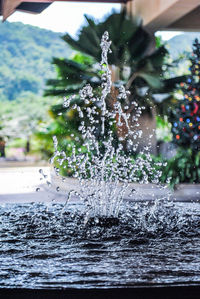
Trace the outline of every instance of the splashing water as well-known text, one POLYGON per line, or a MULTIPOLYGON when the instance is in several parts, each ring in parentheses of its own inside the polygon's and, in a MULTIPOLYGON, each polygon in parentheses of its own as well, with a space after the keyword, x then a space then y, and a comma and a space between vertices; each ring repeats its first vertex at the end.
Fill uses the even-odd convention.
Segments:
MULTIPOLYGON (((117 89, 111 81, 111 76, 107 59, 111 43, 106 32, 101 41, 102 55, 101 67, 102 73, 102 91, 100 96, 95 96, 91 85, 86 85, 80 92, 80 98, 84 101, 85 107, 74 104, 75 96, 65 99, 63 106, 67 108, 72 106, 77 111, 82 122, 79 129, 82 135, 84 147, 79 148, 73 147, 71 156, 60 150, 57 138, 53 137, 55 151, 51 161, 62 165, 67 162, 73 171, 80 184, 80 193, 72 189, 69 193, 65 205, 36 203, 22 204, 8 204, 0 205, 0 238, 1 242, 0 255, 0 288, 60 289, 67 288, 102 288, 131 287, 191 284, 199 284, 200 278, 199 264, 200 260, 200 208, 199 203, 181 203, 165 202, 161 205, 146 201, 139 204, 132 202, 125 202, 121 204, 126 191, 135 196, 137 191, 130 186, 131 181, 144 184, 150 181, 158 185, 161 172, 155 170, 159 163, 153 163, 147 147, 137 159, 133 162, 130 156, 124 155, 124 145, 126 141, 136 152, 138 144, 134 141, 142 136, 141 130, 136 130, 142 110, 135 102, 131 103, 135 108, 134 116, 130 115, 125 107, 121 105, 120 100, 128 100, 129 93, 122 85, 117 89), (63 209, 75 193, 84 203, 69 203, 67 211, 63 209), (85 203, 87 214, 82 208, 85 203), (115 130, 119 141, 116 142, 115 130), (124 125, 126 129, 124 134, 124 125)), ((41 168, 39 171, 41 178, 46 180, 47 186, 51 185, 48 177, 41 168)), ((59 168, 54 167, 56 175, 59 176, 59 168)), ((58 186, 56 190, 58 195, 61 190, 58 186)), ((40 192, 40 187, 35 190, 40 192)))
MULTIPOLYGON (((130 94, 124 86, 116 87, 111 80, 111 73, 108 63, 108 53, 111 52, 108 32, 105 32, 102 37, 101 44, 102 53, 100 66, 101 68, 101 94, 96 96, 92 87, 88 84, 80 90, 79 95, 84 105, 72 104, 76 96, 72 96, 64 100, 63 107, 70 107, 78 112, 81 123, 79 130, 82 136, 84 149, 78 148, 74 145, 72 149, 72 156, 67 156, 65 152, 58 149, 59 145, 56 135, 53 140, 55 150, 51 162, 52 164, 56 160, 61 167, 67 161, 68 167, 72 169, 75 178, 79 179, 80 187, 80 193, 73 190, 68 194, 65 207, 73 194, 76 194, 85 203, 87 217, 118 217, 120 207, 126 192, 131 182, 138 182, 142 184, 147 184, 150 180, 157 185, 162 172, 154 170, 157 163, 152 168, 152 159, 148 151, 149 147, 144 150, 138 158, 133 162, 131 157, 124 154, 124 143, 129 144, 135 152, 137 151, 138 143, 132 141, 142 137, 142 131, 138 129, 138 119, 141 115, 144 107, 140 107, 134 100, 131 104, 134 106, 134 116, 127 111, 127 106, 123 107, 120 101, 122 98, 126 103, 130 94), (145 154, 145 158, 141 156, 145 154)), ((59 175, 59 169, 55 168, 56 174, 59 175)))
POLYGON ((108 221, 106 226, 96 222, 84 224, 84 216, 82 204, 69 203, 67 211, 60 217, 63 204, 48 205, 39 203, 25 204, 16 204, 0 205, 0 221, 1 225, 0 234, 1 243, 0 254, 0 288, 28 288, 33 289, 48 288, 52 289, 71 288, 102 288, 169 285, 173 286, 177 284, 200 284, 200 271, 199 267, 200 259, 200 207, 198 203, 177 203, 173 206, 169 203, 165 203, 151 213, 151 206, 145 206, 141 203, 132 207, 127 215, 127 210, 123 204, 119 214, 120 220, 118 225, 112 225, 108 221))

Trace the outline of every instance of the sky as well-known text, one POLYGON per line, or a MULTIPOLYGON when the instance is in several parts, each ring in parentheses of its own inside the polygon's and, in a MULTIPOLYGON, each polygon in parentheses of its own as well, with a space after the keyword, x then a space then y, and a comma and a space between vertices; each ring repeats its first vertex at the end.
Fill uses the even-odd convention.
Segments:
MULTIPOLYGON (((67 2, 57 2, 52 4, 45 10, 40 14, 37 15, 20 12, 16 12, 11 16, 8 19, 9 22, 19 22, 36 26, 58 32, 67 32, 74 37, 80 26, 84 24, 84 14, 90 15, 97 19, 102 19, 103 16, 110 13, 112 9, 120 10, 120 4, 97 3, 93 3, 67 2)), ((180 32, 158 32, 158 34, 162 36, 163 40, 167 40, 176 35, 180 32)))

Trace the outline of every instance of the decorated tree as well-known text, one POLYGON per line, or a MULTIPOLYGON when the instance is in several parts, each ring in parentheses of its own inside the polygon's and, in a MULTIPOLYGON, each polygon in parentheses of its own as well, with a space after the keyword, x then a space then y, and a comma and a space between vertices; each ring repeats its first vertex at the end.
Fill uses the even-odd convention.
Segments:
POLYGON ((174 185, 181 183, 199 183, 200 181, 200 107, 200 44, 196 38, 193 45, 193 52, 190 58, 190 72, 185 83, 184 82, 180 83, 180 89, 183 95, 181 100, 179 100, 175 108, 171 108, 171 116, 173 139, 174 143, 178 145, 177 155, 169 161, 164 171, 164 178, 171 176, 171 184, 174 185))
POLYGON ((174 111, 172 112, 174 121, 173 123, 172 130, 174 142, 178 145, 184 148, 191 148, 194 154, 200 149, 200 44, 196 38, 193 45, 193 52, 190 59, 191 63, 190 69, 191 73, 185 83, 181 82, 180 86, 183 93, 183 99, 179 101, 179 103, 174 111))

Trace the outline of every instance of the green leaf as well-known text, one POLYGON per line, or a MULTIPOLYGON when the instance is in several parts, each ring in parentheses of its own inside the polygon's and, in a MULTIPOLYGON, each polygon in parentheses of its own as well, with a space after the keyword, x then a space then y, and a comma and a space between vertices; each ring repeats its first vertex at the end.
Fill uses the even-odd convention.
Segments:
POLYGON ((140 72, 139 71, 138 76, 143 78, 148 84, 150 87, 155 88, 160 88, 164 85, 163 84, 161 81, 156 75, 152 74, 144 73, 140 72))
POLYGON ((197 154, 195 158, 195 165, 198 167, 200 163, 200 155, 197 154))

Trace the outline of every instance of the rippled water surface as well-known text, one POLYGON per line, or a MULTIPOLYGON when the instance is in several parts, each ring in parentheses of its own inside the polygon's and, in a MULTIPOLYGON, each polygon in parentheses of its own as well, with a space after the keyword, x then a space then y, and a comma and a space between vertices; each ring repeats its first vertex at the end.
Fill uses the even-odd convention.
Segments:
POLYGON ((138 204, 131 207, 125 206, 120 215, 119 222, 115 220, 93 219, 88 221, 84 217, 82 205, 72 204, 62 213, 63 206, 59 204, 52 205, 36 204, 12 204, 0 206, 0 287, 7 288, 19 287, 28 288, 59 288, 66 287, 81 288, 106 287, 165 284, 189 284, 200 283, 200 203, 162 204, 154 207, 149 204, 138 204))

